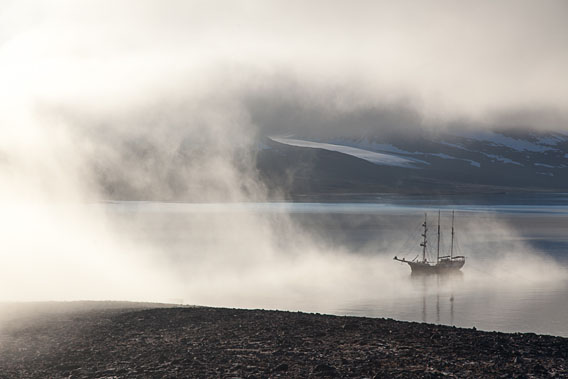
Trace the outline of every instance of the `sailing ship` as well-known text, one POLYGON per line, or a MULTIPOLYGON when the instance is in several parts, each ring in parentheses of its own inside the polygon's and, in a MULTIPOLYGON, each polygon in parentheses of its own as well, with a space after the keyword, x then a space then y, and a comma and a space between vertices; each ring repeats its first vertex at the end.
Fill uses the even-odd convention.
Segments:
POLYGON ((427 258, 427 249, 428 243, 427 234, 428 230, 427 215, 425 213, 424 222, 422 225, 423 229, 422 237, 423 241, 419 244, 422 248, 422 260, 417 260, 418 256, 413 260, 407 260, 404 258, 400 259, 396 255, 393 259, 400 262, 406 263, 410 266, 412 274, 445 274, 459 271, 465 265, 465 256, 460 255, 454 256, 454 239, 455 234, 454 225, 454 211, 452 213, 451 246, 449 255, 440 256, 440 212, 439 210, 438 219, 436 261, 429 261, 427 258))

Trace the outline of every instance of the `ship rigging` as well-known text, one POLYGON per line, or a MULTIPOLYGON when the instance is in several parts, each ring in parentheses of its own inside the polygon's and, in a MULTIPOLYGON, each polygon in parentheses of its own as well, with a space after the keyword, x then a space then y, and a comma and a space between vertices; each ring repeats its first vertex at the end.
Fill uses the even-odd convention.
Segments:
POLYGON ((450 251, 449 255, 440 256, 441 225, 440 227, 441 212, 439 210, 438 215, 437 236, 436 261, 429 261, 427 257, 427 247, 429 243, 428 238, 428 225, 427 214, 424 215, 424 222, 422 225, 423 229, 422 238, 420 245, 422 248, 422 260, 417 260, 418 257, 412 260, 401 259, 396 256, 393 259, 400 262, 407 263, 410 267, 413 274, 441 274, 455 272, 459 271, 465 265, 465 256, 461 255, 454 256, 454 248, 455 230, 454 226, 455 212, 452 211, 452 217, 451 240, 450 251))

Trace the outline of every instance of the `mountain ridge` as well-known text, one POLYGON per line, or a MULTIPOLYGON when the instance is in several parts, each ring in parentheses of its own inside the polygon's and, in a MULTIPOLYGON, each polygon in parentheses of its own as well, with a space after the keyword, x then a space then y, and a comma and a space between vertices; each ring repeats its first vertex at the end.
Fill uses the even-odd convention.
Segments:
POLYGON ((419 133, 413 135, 394 133, 348 137, 320 138, 300 135, 268 137, 263 143, 271 148, 259 151, 258 159, 261 176, 273 186, 288 186, 291 194, 315 192, 329 193, 345 191, 362 192, 366 186, 370 193, 377 190, 386 192, 411 193, 522 191, 564 191, 568 189, 568 133, 556 132, 540 132, 532 130, 476 131, 459 130, 455 132, 419 133), (277 183, 274 178, 285 172, 289 183, 277 183), (280 156, 280 164, 268 164, 280 156), (333 155, 329 153, 337 154, 326 165, 324 161, 333 155), (289 167, 283 167, 283 162, 290 162, 289 167))

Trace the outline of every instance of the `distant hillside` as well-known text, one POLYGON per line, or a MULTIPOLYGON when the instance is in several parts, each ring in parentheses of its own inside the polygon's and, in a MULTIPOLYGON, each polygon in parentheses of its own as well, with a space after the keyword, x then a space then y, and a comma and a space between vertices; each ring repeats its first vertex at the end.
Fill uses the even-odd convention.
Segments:
POLYGON ((166 150, 150 138, 131 141, 113 147, 113 154, 95 159, 91 168, 102 195, 106 199, 129 200, 207 201, 229 201, 243 199, 233 193, 250 194, 250 199, 263 198, 266 189, 270 198, 293 198, 306 195, 316 196, 333 194, 394 193, 408 194, 423 193, 473 193, 531 191, 545 191, 568 192, 568 133, 541 133, 522 131, 494 132, 469 132, 437 133, 382 130, 373 134, 368 133, 363 136, 323 138, 312 135, 265 136, 259 138, 252 150, 247 150, 246 145, 230 151, 205 145, 188 137, 166 150))
POLYGON ((468 131, 408 134, 393 132, 360 137, 323 139, 299 135, 267 138, 257 156, 258 168, 264 181, 272 188, 287 188, 290 194, 305 194, 355 192, 443 193, 466 192, 521 191, 568 191, 568 133, 543 133, 516 130, 497 132, 474 132, 468 131))

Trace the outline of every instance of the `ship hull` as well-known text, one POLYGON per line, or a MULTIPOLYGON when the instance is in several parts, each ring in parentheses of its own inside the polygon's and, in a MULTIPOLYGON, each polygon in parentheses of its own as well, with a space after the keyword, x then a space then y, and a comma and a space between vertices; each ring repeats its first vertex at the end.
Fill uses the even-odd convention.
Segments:
POLYGON ((446 261, 441 261, 436 264, 431 263, 427 262, 419 262, 405 261, 410 267, 413 274, 442 274, 456 272, 460 270, 465 264, 465 260, 444 260, 446 261))

